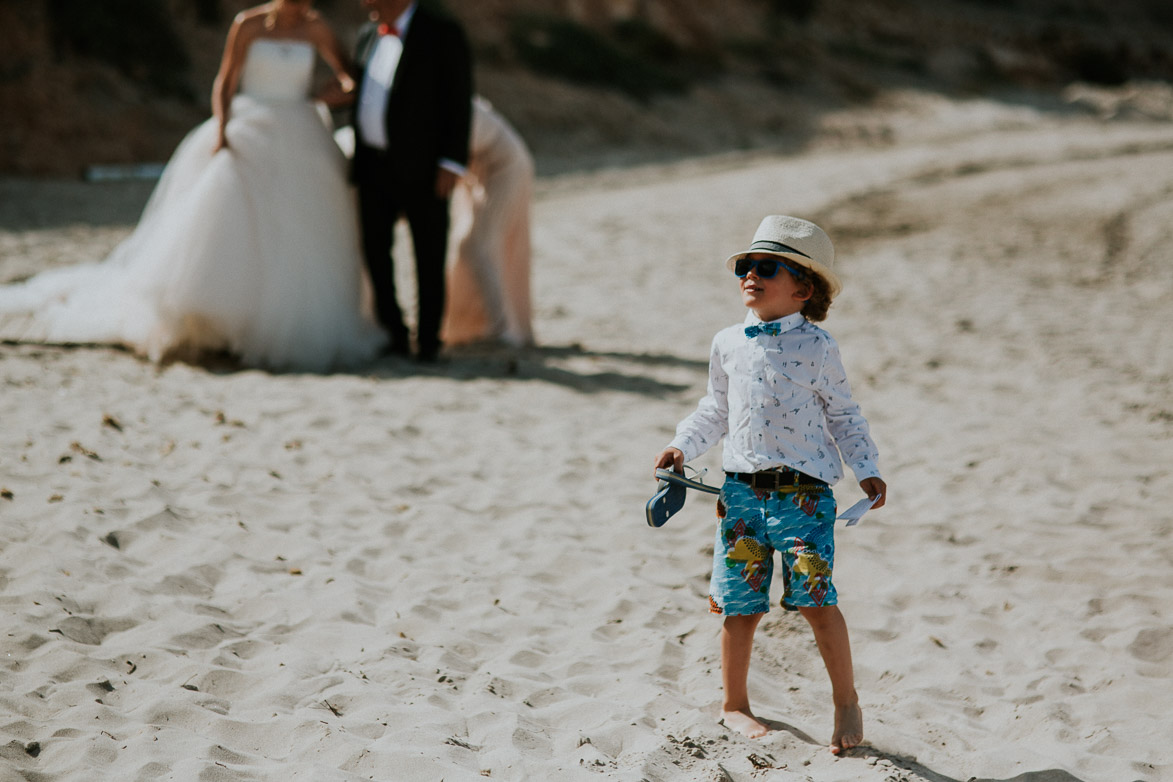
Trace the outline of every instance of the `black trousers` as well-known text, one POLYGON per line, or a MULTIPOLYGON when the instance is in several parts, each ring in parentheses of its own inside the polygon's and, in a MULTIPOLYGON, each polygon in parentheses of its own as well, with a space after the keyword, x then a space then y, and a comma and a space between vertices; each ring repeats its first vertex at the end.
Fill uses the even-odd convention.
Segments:
POLYGON ((409 185, 397 181, 389 172, 383 177, 378 171, 364 173, 356 177, 364 257, 373 287, 376 316, 389 334, 394 348, 406 349, 408 332, 396 292, 393 249, 395 224, 401 215, 407 219, 414 249, 418 294, 417 342, 421 353, 433 352, 439 347, 445 297, 445 268, 449 227, 449 201, 435 196, 434 181, 409 185))

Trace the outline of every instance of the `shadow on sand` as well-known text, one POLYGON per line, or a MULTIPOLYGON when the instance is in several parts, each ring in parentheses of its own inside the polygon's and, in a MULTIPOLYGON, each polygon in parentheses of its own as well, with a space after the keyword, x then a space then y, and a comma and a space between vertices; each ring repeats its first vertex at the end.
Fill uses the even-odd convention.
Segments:
MULTIPOLYGON (((1066 771, 1058 769, 1051 769, 1028 772, 1006 779, 972 776, 962 779, 937 772, 910 758, 897 753, 878 749, 867 744, 863 744, 844 753, 845 758, 871 758, 886 761, 898 771, 889 778, 893 782, 1086 782, 1066 771)), ((789 733, 797 739, 809 745, 825 746, 797 727, 777 720, 762 719, 772 730, 789 733)))
POLYGON ((377 378, 389 380, 413 376, 442 376, 458 381, 492 379, 547 382, 586 394, 614 391, 653 396, 689 391, 693 384, 666 381, 652 377, 655 369, 683 369, 703 374, 707 367, 707 360, 690 359, 669 354, 592 350, 576 343, 568 345, 543 345, 519 349, 502 346, 480 346, 454 349, 437 364, 420 364, 406 359, 384 358, 372 366, 369 374, 377 378))
MULTIPOLYGON (((387 381, 404 380, 415 377, 440 377, 459 382, 486 379, 549 383, 587 394, 615 391, 651 396, 661 396, 690 390, 694 384, 658 380, 650 374, 655 368, 683 369, 703 375, 708 361, 663 354, 591 350, 579 344, 538 346, 519 349, 496 346, 457 350, 435 363, 421 363, 405 358, 385 356, 353 371, 340 371, 332 374, 364 376, 387 381)), ((261 370, 243 365, 230 353, 214 353, 168 360, 160 368, 180 362, 220 376, 246 371, 263 371, 276 376, 296 376, 304 373, 261 370)), ((28 350, 32 356, 45 351, 102 350, 131 354, 127 348, 117 345, 78 343, 45 344, 0 340, 0 345, 28 350)))

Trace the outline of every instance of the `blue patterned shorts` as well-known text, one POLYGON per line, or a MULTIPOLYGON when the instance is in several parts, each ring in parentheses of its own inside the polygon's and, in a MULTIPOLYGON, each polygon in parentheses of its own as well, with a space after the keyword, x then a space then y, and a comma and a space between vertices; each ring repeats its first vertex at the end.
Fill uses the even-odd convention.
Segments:
POLYGON ((729 478, 725 481, 717 506, 718 521, 710 589, 710 610, 715 614, 748 615, 768 612, 775 550, 781 553, 784 590, 780 603, 784 609, 836 605, 837 594, 831 579, 834 555, 833 529, 836 513, 835 499, 829 488, 813 493, 789 493, 755 490, 740 480, 729 478))

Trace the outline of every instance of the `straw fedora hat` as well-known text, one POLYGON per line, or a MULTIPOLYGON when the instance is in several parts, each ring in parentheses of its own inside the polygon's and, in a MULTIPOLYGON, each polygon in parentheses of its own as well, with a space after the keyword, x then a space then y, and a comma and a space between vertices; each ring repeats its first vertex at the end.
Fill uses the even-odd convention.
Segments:
POLYGON ((737 260, 750 255, 772 255, 787 259, 821 276, 827 282, 832 299, 841 291, 842 285, 833 268, 835 254, 832 242, 823 230, 813 223, 794 217, 779 215, 769 215, 762 220, 748 250, 733 255, 727 259, 726 265, 732 271, 737 260))

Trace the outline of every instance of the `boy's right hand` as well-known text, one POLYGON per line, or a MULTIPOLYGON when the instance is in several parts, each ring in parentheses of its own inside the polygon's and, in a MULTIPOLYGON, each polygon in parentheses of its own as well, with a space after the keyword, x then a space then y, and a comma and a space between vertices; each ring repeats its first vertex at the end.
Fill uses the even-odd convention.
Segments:
POLYGON ((657 456, 655 464, 655 469, 670 468, 675 472, 683 474, 684 457, 682 451, 673 447, 669 447, 664 450, 657 456))

